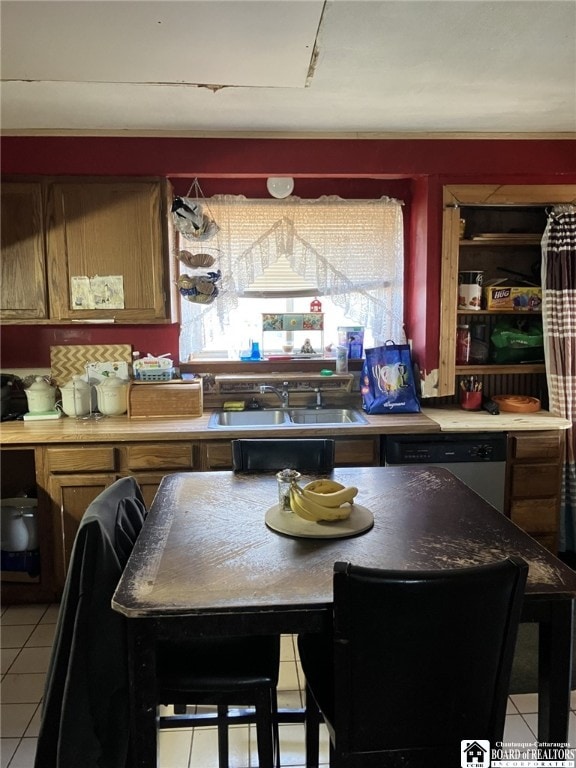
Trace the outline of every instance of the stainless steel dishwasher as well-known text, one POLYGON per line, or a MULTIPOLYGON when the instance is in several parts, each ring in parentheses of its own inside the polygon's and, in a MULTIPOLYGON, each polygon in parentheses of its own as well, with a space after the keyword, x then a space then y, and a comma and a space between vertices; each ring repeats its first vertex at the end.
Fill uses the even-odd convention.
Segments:
POLYGON ((493 433, 448 433, 417 435, 389 435, 383 437, 384 462, 386 466, 419 464, 440 466, 446 468, 502 513, 504 509, 506 458, 506 435, 502 433, 493 433))

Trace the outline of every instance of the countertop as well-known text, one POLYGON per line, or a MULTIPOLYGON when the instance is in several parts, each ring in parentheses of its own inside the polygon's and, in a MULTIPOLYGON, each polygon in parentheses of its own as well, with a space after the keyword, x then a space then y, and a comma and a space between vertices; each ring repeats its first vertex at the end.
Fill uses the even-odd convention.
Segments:
POLYGON ((448 406, 444 408, 424 408, 421 412, 437 424, 442 432, 517 431, 567 429, 571 426, 571 421, 544 410, 532 413, 501 413, 497 415, 493 415, 485 411, 466 411, 458 406, 448 406))
POLYGON ((443 431, 460 432, 565 429, 572 425, 567 420, 544 411, 531 414, 503 414, 493 416, 485 412, 467 412, 456 406, 451 408, 425 409, 419 414, 366 415, 368 424, 331 427, 307 426, 284 428, 251 429, 247 431, 236 429, 209 429, 207 424, 212 411, 206 411, 202 416, 194 418, 130 418, 126 416, 106 417, 97 421, 81 420, 65 417, 55 421, 3 422, 0 426, 0 444, 18 446, 27 445, 153 441, 206 440, 232 439, 241 436, 259 437, 316 436, 320 434, 337 437, 386 434, 431 433, 443 431))
POLYGON ((335 427, 301 426, 242 430, 238 429, 209 429, 208 422, 212 411, 205 411, 201 417, 169 418, 158 417, 142 418, 130 418, 126 416, 106 417, 96 421, 74 419, 66 417, 53 421, 3 422, 0 429, 0 444, 33 445, 37 444, 154 441, 235 439, 240 436, 259 437, 298 437, 322 434, 329 436, 343 436, 390 433, 418 433, 439 431, 438 425, 424 414, 400 414, 377 416, 366 416, 368 425, 339 425, 335 427))

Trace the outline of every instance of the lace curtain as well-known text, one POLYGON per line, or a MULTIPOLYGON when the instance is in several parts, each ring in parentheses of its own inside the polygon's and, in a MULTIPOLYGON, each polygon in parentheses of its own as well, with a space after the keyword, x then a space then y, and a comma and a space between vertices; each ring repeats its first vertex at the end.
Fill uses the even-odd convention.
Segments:
MULTIPOLYGON (((230 324, 230 313, 238 306, 238 300, 267 269, 283 257, 298 276, 318 289, 318 296, 330 296, 333 302, 343 309, 352 322, 371 329, 378 344, 392 338, 398 342, 405 340, 403 325, 403 290, 404 258, 402 202, 392 199, 350 201, 331 196, 309 201, 292 196, 283 200, 250 200, 242 196, 215 196, 206 201, 206 206, 220 228, 215 238, 192 247, 216 256, 214 268, 222 271, 219 296, 207 307, 182 300, 180 353, 183 360, 205 347, 203 322, 208 313, 216 313, 224 336, 230 324)), ((181 247, 190 250, 191 243, 181 236, 181 247)), ((181 272, 194 273, 182 266, 181 272)))

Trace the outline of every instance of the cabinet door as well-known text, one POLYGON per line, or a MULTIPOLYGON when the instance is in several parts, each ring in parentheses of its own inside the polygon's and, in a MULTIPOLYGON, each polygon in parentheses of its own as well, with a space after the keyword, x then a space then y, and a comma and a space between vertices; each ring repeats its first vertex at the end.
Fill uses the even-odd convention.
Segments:
POLYGON ((380 463, 380 441, 378 437, 369 437, 365 438, 337 438, 335 442, 335 466, 378 466, 380 463))
POLYGON ((53 526, 54 569, 56 586, 60 589, 63 587, 73 544, 80 522, 88 506, 103 490, 114 482, 118 477, 114 474, 74 474, 72 475, 50 475, 48 482, 48 493, 52 504, 53 526))
POLYGON ((510 434, 509 505, 511 519, 553 553, 557 552, 557 540, 564 433, 559 431, 519 432, 510 434))
POLYGON ((201 468, 205 470, 228 470, 233 468, 231 441, 204 441, 200 444, 201 458, 201 468))
POLYGON ((40 183, 3 183, 1 190, 1 257, 0 314, 2 320, 43 319, 47 317, 46 264, 42 204, 42 191, 40 183))
POLYGON ((68 181, 51 184, 48 195, 48 224, 47 233, 50 309, 52 318, 71 320, 110 318, 123 322, 151 322, 167 319, 169 300, 166 293, 165 251, 163 225, 163 188, 160 182, 135 182, 68 181), (81 297, 71 295, 71 277, 92 277, 121 276, 123 281, 124 308, 107 310, 108 295, 104 292, 94 297, 99 308, 81 308, 81 297))

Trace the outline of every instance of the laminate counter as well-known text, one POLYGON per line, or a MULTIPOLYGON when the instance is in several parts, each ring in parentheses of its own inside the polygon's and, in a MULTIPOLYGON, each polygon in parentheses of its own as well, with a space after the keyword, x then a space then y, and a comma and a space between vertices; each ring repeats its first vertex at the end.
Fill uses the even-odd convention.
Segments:
POLYGON ((161 417, 133 418, 126 416, 107 417, 95 421, 74 419, 66 417, 53 421, 8 422, 1 425, 1 443, 5 445, 79 443, 141 441, 152 441, 233 439, 240 436, 261 437, 296 437, 309 436, 321 432, 327 436, 374 435, 390 432, 401 433, 436 432, 440 429, 435 422, 422 414, 400 414, 381 416, 367 416, 368 425, 339 425, 335 427, 299 426, 258 429, 212 429, 207 426, 212 411, 206 411, 202 416, 194 418, 165 418, 161 417))
POLYGON ((442 432, 493 432, 559 430, 566 430, 571 426, 571 422, 563 417, 552 414, 544 410, 532 413, 508 413, 502 412, 496 416, 484 411, 467 411, 457 406, 448 406, 443 408, 424 408, 421 412, 436 424, 442 432))
POLYGON ((569 421, 545 411, 529 414, 502 413, 494 417, 485 411, 467 412, 455 406, 438 409, 426 408, 419 414, 406 414, 366 415, 367 424, 328 426, 299 426, 258 429, 209 429, 208 424, 211 411, 206 411, 202 416, 194 418, 130 418, 126 416, 106 417, 99 420, 79 420, 67 417, 52 421, 4 422, 0 428, 0 443, 5 446, 44 445, 71 443, 79 444, 142 441, 204 440, 233 439, 240 436, 261 437, 302 437, 323 434, 336 437, 388 434, 432 433, 442 431, 461 432, 527 430, 565 430, 571 425, 569 421))

